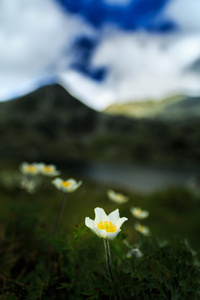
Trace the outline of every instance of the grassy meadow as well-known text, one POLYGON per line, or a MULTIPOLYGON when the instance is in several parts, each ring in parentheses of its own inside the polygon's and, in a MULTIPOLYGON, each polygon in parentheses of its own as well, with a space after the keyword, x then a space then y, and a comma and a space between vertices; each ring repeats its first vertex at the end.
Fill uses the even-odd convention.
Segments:
MULTIPOLYGON (((200 273, 199 255, 200 245, 199 235, 200 227, 199 217, 200 205, 200 195, 187 188, 176 187, 147 194, 133 192, 80 178, 75 179, 83 181, 81 186, 72 193, 66 193, 66 204, 57 230, 53 231, 58 209, 62 199, 62 193, 52 183, 53 178, 40 176, 39 184, 34 193, 29 193, 19 187, 21 173, 18 165, 5 164, 0 173, 0 295, 0 299, 128 299, 200 299, 200 289, 199 285, 200 273), (111 258, 111 265, 114 279, 110 280, 106 262, 103 240, 85 226, 85 218, 89 217, 93 220, 95 207, 103 208, 107 214, 119 208, 120 217, 127 217, 128 219, 122 226, 121 231, 114 240, 110 240, 111 258), (138 221, 131 213, 129 209, 134 206, 149 211, 149 216, 140 222, 149 228, 151 235, 147 237, 133 228, 138 221), (108 200, 107 189, 112 189, 129 197, 129 201, 123 204, 118 204, 108 200), (135 249, 139 249, 142 255, 138 255, 135 249)), ((64 179, 72 178, 66 171, 59 176, 64 179)))

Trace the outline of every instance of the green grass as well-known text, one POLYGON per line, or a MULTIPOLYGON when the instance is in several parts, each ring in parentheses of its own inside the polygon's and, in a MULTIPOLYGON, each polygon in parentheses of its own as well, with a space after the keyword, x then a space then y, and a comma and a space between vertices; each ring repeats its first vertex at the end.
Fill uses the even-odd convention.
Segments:
MULTIPOLYGON (((121 205, 117 205, 109 200, 106 193, 109 188, 116 188, 109 185, 101 184, 91 181, 84 181, 80 188, 73 193, 67 195, 66 205, 62 217, 62 221, 59 229, 62 232, 69 232, 77 225, 81 224, 87 216, 94 219, 94 207, 103 207, 107 214, 119 207, 121 216, 126 216, 129 220, 123 225, 123 229, 128 235, 130 241, 135 241, 137 237, 134 229, 134 225, 137 220, 130 214, 130 206, 136 206, 149 211, 150 215, 142 223, 150 227, 152 235, 169 239, 174 235, 188 238, 194 247, 200 249, 200 242, 198 235, 200 228, 199 218, 200 204, 200 197, 196 196, 193 192, 186 188, 175 187, 147 194, 141 194, 128 191, 118 188, 117 191, 129 196, 129 201, 121 205)), ((12 216, 12 211, 23 205, 30 209, 36 210, 39 223, 41 227, 50 230, 53 228, 58 208, 62 199, 62 193, 57 190, 51 183, 52 178, 46 178, 44 186, 39 188, 34 194, 26 194, 23 200, 21 198, 21 190, 13 184, 10 190, 1 183, 0 192, 0 209, 1 235, 3 232, 4 228, 12 216)), ((16 180, 17 171, 10 174, 16 180)), ((62 174, 62 178, 69 178, 70 174, 62 174)))
MULTIPOLYGON (((198 238, 198 233, 200 229, 199 217, 200 203, 200 199, 187 189, 181 188, 173 188, 148 194, 143 194, 131 193, 118 188, 118 192, 121 192, 129 196, 130 200, 126 203, 121 205, 117 205, 109 200, 106 194, 107 190, 112 187, 89 181, 85 181, 78 190, 73 193, 67 195, 66 205, 62 217, 62 221, 60 227, 61 232, 69 232, 77 225, 82 223, 87 216, 94 219, 94 207, 103 207, 107 214, 119 207, 121 216, 126 216, 128 220, 123 227, 125 232, 127 232, 131 241, 135 241, 135 233, 133 228, 136 220, 130 212, 130 206, 136 206, 149 211, 149 217, 142 222, 146 225, 149 226, 154 236, 169 238, 173 235, 177 235, 188 238, 195 247, 200 247, 200 242, 198 238)), ((9 217, 18 206, 24 205, 29 209, 37 210, 37 215, 40 226, 48 230, 52 229, 56 216, 59 205, 62 199, 62 195, 51 183, 51 179, 46 179, 48 181, 44 190, 39 190, 32 194, 27 193, 22 203, 20 198, 21 190, 17 188, 10 191, 1 188, 0 193, 1 200, 0 205, 1 214, 0 219, 1 223, 5 226, 5 222, 9 222, 9 217)))
MULTIPOLYGON (((51 179, 46 177, 46 183, 39 188, 34 194, 26 194, 22 197, 21 190, 13 183, 17 176, 14 172, 9 175, 14 178, 10 189, 1 180, 0 193, 0 246, 1 251, 0 266, 0 294, 6 299, 72 299, 114 299, 117 292, 119 299, 198 299, 199 274, 200 276, 199 262, 195 259, 199 256, 200 244, 199 235, 200 227, 199 218, 200 198, 185 188, 171 188, 149 194, 141 194, 132 192, 119 188, 115 190, 129 196, 130 200, 126 204, 118 205, 110 201, 106 194, 107 190, 114 187, 90 181, 86 181, 73 193, 67 195, 67 201, 57 233, 52 234, 58 208, 63 196, 51 183, 51 179), (127 217, 128 221, 123 224, 122 231, 115 240, 111 241, 112 265, 115 275, 115 280, 111 286, 105 263, 103 241, 96 236, 85 226, 84 221, 87 216, 94 220, 94 211, 95 207, 102 207, 107 214, 119 207, 120 217, 127 217), (136 233, 134 225, 137 220, 130 213, 130 206, 136 206, 149 211, 149 217, 141 222, 150 228, 152 234, 150 238, 144 238, 136 233), (127 259, 126 254, 129 250, 123 241, 126 237, 130 245, 138 244, 144 255, 141 259, 127 259), (193 248, 197 251, 197 257, 185 240, 188 239, 193 248), (166 239, 170 243, 163 243, 166 239)), ((62 174, 62 178, 70 178, 70 174, 62 174)))

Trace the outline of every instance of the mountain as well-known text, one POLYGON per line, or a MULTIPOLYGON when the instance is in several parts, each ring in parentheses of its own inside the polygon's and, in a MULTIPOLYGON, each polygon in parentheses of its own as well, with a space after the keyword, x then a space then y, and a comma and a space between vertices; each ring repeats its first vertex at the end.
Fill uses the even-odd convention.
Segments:
POLYGON ((164 118, 139 118, 116 115, 112 115, 95 111, 86 106, 68 93, 65 89, 58 85, 50 85, 41 88, 23 97, 10 101, 0 103, 0 162, 5 161, 26 161, 30 162, 37 161, 43 161, 47 163, 57 163, 62 164, 71 160, 101 160, 135 162, 149 163, 182 166, 200 166, 200 118, 195 118, 187 119, 181 118, 169 120, 164 118))
POLYGON ((40 158, 61 160, 67 156, 76 156, 76 152, 81 150, 80 145, 87 143, 87 138, 95 127, 98 113, 87 107, 80 102, 68 93, 65 89, 58 85, 51 85, 41 88, 21 98, 6 102, 0 103, 0 118, 1 142, 0 151, 1 155, 9 156, 16 158, 32 160, 36 160, 40 158))
POLYGON ((115 114, 119 114, 132 117, 138 118, 142 118, 166 120, 186 120, 196 118, 200 118, 200 97, 192 97, 180 96, 178 95, 173 97, 168 98, 161 101, 151 101, 151 100, 143 102, 129 102, 121 104, 109 106, 105 111, 106 113, 115 114))

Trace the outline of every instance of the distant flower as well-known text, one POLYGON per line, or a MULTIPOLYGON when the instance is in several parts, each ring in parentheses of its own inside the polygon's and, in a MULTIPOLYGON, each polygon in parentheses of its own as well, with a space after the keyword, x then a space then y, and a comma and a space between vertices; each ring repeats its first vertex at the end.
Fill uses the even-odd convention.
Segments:
POLYGON ((54 232, 56 231, 59 225, 62 215, 65 206, 66 200, 66 194, 69 193, 74 192, 82 183, 82 181, 77 182, 76 180, 72 179, 64 180, 60 178, 57 178, 52 181, 53 186, 54 184, 56 188, 62 192, 63 192, 63 198, 58 210, 56 220, 54 226, 54 232))
POLYGON ((138 223, 136 223, 135 226, 135 230, 139 232, 145 236, 149 236, 151 234, 149 228, 146 226, 144 226, 138 223))
POLYGON ((126 257, 129 258, 133 257, 138 258, 143 256, 143 253, 139 250, 139 246, 135 245, 136 246, 130 245, 128 240, 124 239, 123 242, 129 249, 128 253, 127 253, 126 257))
POLYGON ((38 185, 38 181, 36 180, 32 180, 34 179, 29 180, 25 178, 26 179, 24 179, 21 181, 21 185, 20 185, 22 189, 24 189, 29 193, 31 194, 34 193, 38 185))
POLYGON ((128 197, 123 195, 124 194, 116 193, 116 192, 112 190, 108 190, 107 193, 108 196, 110 200, 116 203, 121 204, 125 203, 129 200, 128 197))
POLYGON ((134 258, 139 258, 143 256, 143 253, 137 248, 133 248, 129 250, 126 256, 128 257, 126 258, 136 257, 134 258))
POLYGON ((38 163, 36 163, 28 164, 27 162, 23 162, 20 166, 20 171, 25 175, 29 175, 33 176, 38 175, 39 172, 38 163))
POLYGON ((47 165, 43 163, 40 163, 38 164, 39 172, 43 175, 51 177, 55 176, 60 175, 60 173, 56 168, 56 166, 51 164, 49 165, 47 165))
POLYGON ((143 210, 140 208, 135 207, 131 207, 131 208, 130 210, 134 217, 138 218, 139 219, 143 219, 149 216, 149 212, 145 210, 143 210))
POLYGON ((82 183, 82 181, 77 182, 76 180, 72 179, 64 180, 60 178, 57 178, 52 181, 52 184, 56 186, 56 188, 65 193, 70 193, 76 190, 82 183))
POLYGON ((88 217, 85 218, 85 225, 88 227, 96 234, 100 237, 106 239, 110 239, 110 240, 114 239, 121 230, 120 228, 125 221, 128 220, 126 217, 120 218, 119 214, 119 210, 117 209, 109 214, 110 215, 106 215, 105 211, 101 208, 97 207, 96 209, 95 207, 95 220, 92 220, 88 217))

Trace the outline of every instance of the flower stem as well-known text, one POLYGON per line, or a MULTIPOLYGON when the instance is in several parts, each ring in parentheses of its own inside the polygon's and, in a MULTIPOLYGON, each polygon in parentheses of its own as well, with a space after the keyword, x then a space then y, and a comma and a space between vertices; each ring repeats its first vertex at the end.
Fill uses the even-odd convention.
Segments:
MULTIPOLYGON (((104 243, 106 255, 107 264, 110 277, 111 282, 112 284, 114 279, 111 266, 111 258, 110 247, 108 239, 104 239, 104 243)), ((115 294, 114 300, 118 300, 120 299, 118 295, 119 294, 115 294)))
POLYGON ((104 239, 104 243, 106 255, 108 269, 111 281, 112 283, 113 281, 113 275, 111 265, 111 258, 110 247, 108 239, 104 239))
POLYGON ((56 231, 59 225, 62 215, 65 205, 66 201, 66 194, 63 194, 63 197, 58 210, 56 219, 53 232, 57 232, 56 231))

